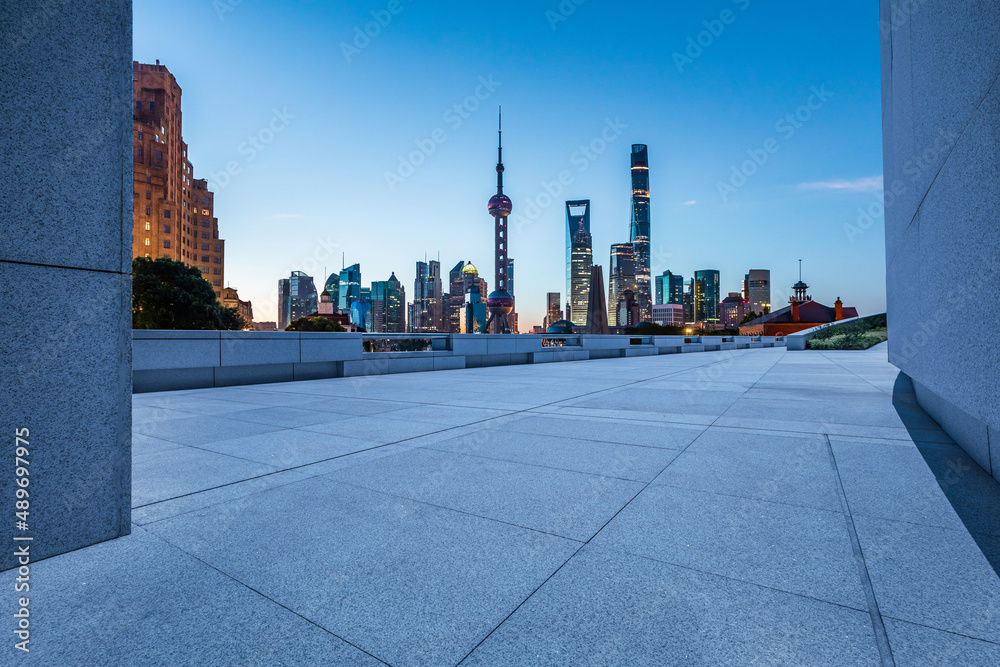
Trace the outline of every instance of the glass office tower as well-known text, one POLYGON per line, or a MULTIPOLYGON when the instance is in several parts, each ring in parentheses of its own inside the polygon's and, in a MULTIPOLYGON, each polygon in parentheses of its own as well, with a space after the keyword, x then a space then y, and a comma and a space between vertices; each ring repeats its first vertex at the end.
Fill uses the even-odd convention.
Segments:
POLYGON ((669 270, 660 275, 655 278, 655 305, 670 304, 683 305, 684 285, 684 280, 683 276, 674 274, 669 270))
POLYGON ((648 151, 646 145, 636 144, 632 146, 631 163, 632 191, 632 212, 630 240, 634 246, 635 282, 636 301, 640 310, 640 320, 651 320, 651 308, 652 304, 650 280, 651 276, 650 263, 650 205, 648 151))
POLYGON ((567 253, 566 257, 567 283, 566 318, 578 327, 585 327, 587 323, 587 311, 590 292, 590 283, 592 267, 592 241, 590 221, 590 200, 566 201, 567 237, 567 253))
POLYGON ((293 271, 289 280, 289 323, 310 315, 318 311, 318 295, 314 283, 313 278, 300 271, 293 271))
POLYGON ((338 309, 343 312, 347 313, 351 313, 351 305, 356 301, 361 299, 361 275, 360 264, 355 264, 342 270, 339 277, 339 298, 338 309))
POLYGON ((695 321, 700 324, 712 326, 720 323, 719 309, 720 299, 720 275, 718 270, 702 270, 695 272, 694 283, 694 293, 695 321))
POLYGON ((608 316, 608 323, 612 326, 628 326, 623 322, 619 321, 619 306, 627 290, 635 293, 636 274, 635 270, 634 247, 632 243, 623 243, 611 245, 607 306, 608 316))

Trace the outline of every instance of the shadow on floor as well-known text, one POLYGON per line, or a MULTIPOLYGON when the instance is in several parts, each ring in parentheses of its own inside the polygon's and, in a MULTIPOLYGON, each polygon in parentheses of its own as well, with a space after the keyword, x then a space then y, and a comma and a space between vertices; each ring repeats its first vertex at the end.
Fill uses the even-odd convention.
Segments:
POLYGON ((955 445, 945 445, 923 442, 919 439, 921 429, 926 430, 926 419, 930 418, 917 402, 911 379, 901 371, 896 379, 893 390, 893 405, 946 496, 996 573, 1000 576, 1000 484, 963 451, 955 445))

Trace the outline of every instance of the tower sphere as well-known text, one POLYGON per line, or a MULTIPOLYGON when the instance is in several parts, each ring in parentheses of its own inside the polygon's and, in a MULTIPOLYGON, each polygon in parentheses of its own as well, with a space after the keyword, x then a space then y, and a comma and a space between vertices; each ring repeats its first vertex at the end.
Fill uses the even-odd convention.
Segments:
POLYGON ((500 315, 505 315, 513 312, 514 303, 514 299, 507 290, 498 290, 490 293, 487 299, 487 305, 491 314, 500 315))
POLYGON ((490 215, 496 217, 506 217, 510 215, 512 211, 512 201, 505 195, 497 194, 490 199, 488 207, 490 215))

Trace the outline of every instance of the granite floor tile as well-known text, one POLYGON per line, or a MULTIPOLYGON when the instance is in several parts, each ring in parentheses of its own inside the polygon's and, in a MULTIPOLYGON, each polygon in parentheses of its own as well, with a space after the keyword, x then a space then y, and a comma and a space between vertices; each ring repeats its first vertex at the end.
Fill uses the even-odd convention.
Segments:
POLYGON ((133 457, 132 490, 132 505, 136 507, 267 474, 276 471, 276 467, 190 447, 181 447, 133 457))
POLYGON ((222 417, 207 415, 199 415, 133 425, 133 432, 181 444, 196 446, 212 442, 277 431, 283 428, 279 426, 256 423, 222 417))
POLYGON ((405 497, 577 540, 587 540, 643 487, 642 483, 625 480, 425 449, 414 449, 395 456, 334 473, 329 478, 405 497))
POLYGON ((606 551, 589 545, 582 550, 472 653, 464 665, 592 665, 597 666, 674 665, 678 666, 741 665, 880 666, 869 614, 622 553, 606 551))
POLYGON ((647 488, 603 529, 594 540, 594 544, 773 588, 861 610, 867 607, 844 514, 655 485, 647 488))
POLYGON ((151 531, 338 636, 393 665, 454 665, 578 549, 578 543, 518 527, 381 494, 326 477, 318 477, 150 525, 151 531))
POLYGON ((994 667, 1000 663, 1000 645, 955 634, 900 621, 885 617, 884 622, 896 667, 937 667, 945 665, 952 665, 966 667, 994 667))

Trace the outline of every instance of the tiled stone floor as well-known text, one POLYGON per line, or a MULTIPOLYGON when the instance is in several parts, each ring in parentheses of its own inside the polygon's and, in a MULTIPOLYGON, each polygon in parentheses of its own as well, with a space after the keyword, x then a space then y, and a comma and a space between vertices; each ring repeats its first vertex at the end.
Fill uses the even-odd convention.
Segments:
POLYGON ((907 380, 889 365, 883 345, 865 352, 738 351, 383 376, 134 396, 133 535, 39 562, 32 568, 32 652, 15 664, 76 665, 301 664, 342 665, 999 665, 1000 657, 1000 486, 973 463, 915 403, 907 380))

